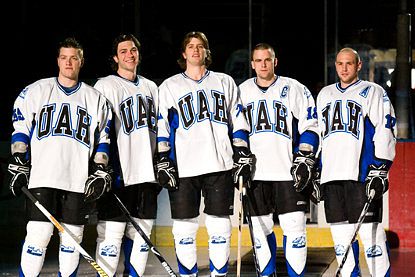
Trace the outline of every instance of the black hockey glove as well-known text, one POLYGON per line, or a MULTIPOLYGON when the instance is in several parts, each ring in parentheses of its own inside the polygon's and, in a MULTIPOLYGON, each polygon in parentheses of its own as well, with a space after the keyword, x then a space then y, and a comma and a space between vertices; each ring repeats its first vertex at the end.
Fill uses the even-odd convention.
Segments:
POLYGON ((175 166, 173 161, 169 158, 167 153, 160 153, 158 158, 156 162, 156 171, 157 179, 160 185, 170 191, 174 191, 178 189, 178 179, 179 181, 177 170, 175 166))
POLYGON ((96 200, 100 198, 104 193, 109 191, 111 187, 112 181, 112 175, 111 177, 112 172, 111 168, 102 164, 97 164, 93 162, 90 167, 90 174, 85 184, 85 189, 84 196, 85 194, 84 202, 91 202, 96 200))
POLYGON ((318 204, 323 198, 323 188, 320 182, 320 171, 316 170, 312 179, 313 190, 310 196, 310 200, 315 204, 318 204))
POLYGON ((370 165, 369 168, 368 174, 365 181, 366 190, 366 194, 368 198, 372 189, 376 192, 375 193, 374 199, 380 199, 384 193, 388 190, 389 185, 388 180, 388 170, 386 169, 386 165, 382 165, 378 167, 374 165, 370 165))
POLYGON ((234 161, 232 170, 233 180, 235 184, 238 184, 239 175, 243 177, 243 182, 245 183, 249 180, 251 179, 251 175, 253 171, 253 168, 255 164, 255 160, 256 158, 247 147, 234 147, 233 152, 234 150, 233 159, 234 161))
POLYGON ((10 157, 9 161, 7 174, 7 178, 9 185, 9 187, 14 196, 19 196, 22 192, 22 187, 28 186, 28 182, 30 173, 30 164, 26 157, 26 153, 15 153, 10 157))
POLYGON ((294 186, 297 192, 300 192, 304 190, 310 182, 313 176, 314 169, 315 163, 315 154, 310 151, 301 151, 301 150, 294 154, 293 159, 293 164, 291 168, 291 173, 293 177, 294 182, 294 186))

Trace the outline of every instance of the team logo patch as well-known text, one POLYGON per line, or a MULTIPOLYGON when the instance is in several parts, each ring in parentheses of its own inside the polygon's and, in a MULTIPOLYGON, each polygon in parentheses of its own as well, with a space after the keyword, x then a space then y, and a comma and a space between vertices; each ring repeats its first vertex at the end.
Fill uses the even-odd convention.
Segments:
POLYGON ((22 113, 19 108, 14 108, 16 109, 13 109, 12 121, 13 123, 16 121, 22 120, 21 121, 25 120, 25 119, 22 113))
POLYGON ((116 257, 118 253, 118 250, 116 246, 114 245, 105 245, 101 250, 101 255, 104 256, 112 257, 116 257))
POLYGON ((305 236, 301 236, 296 238, 292 241, 292 248, 304 248, 306 245, 306 240, 305 236))
POLYGON ((27 93, 28 89, 29 88, 26 88, 24 89, 20 92, 19 97, 23 98, 24 99, 27 93))
POLYGON ((28 248, 27 253, 31 255, 37 256, 41 256, 43 255, 43 251, 41 249, 34 246, 29 245, 28 248))
POLYGON ((222 236, 212 236, 211 243, 214 244, 222 244, 226 243, 226 239, 222 236))
POLYGON ((367 87, 360 92, 359 95, 365 98, 366 98, 371 87, 369 86, 367 87))
POLYGON ((190 237, 186 238, 184 238, 180 240, 179 244, 182 245, 189 245, 194 243, 194 239, 190 237))
POLYGON ((149 247, 148 247, 147 243, 145 243, 141 245, 140 248, 140 252, 148 252, 149 251, 149 247))
POLYGON ((281 91, 280 97, 283 98, 287 97, 287 95, 289 91, 289 86, 284 86, 281 91))
POLYGON ((382 256, 383 253, 381 247, 378 245, 373 245, 375 246, 371 246, 367 251, 366 249, 366 254, 368 258, 372 258, 380 256, 382 256))
POLYGON ((238 104, 236 108, 237 112, 236 116, 237 118, 242 111, 243 113, 243 105, 242 104, 238 104))
POLYGON ((73 246, 69 246, 62 245, 60 246, 60 250, 61 252, 70 253, 74 253, 75 249, 73 246))
POLYGON ((334 248, 336 256, 343 256, 345 253, 345 247, 343 245, 337 244, 339 245, 335 245, 334 248))

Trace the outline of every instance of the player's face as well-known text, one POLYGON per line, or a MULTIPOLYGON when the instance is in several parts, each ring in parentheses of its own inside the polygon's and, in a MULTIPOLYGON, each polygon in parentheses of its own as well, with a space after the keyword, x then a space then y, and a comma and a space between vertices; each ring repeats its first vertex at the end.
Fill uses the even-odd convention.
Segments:
POLYGON ((274 76, 274 74, 275 68, 277 64, 277 60, 269 49, 258 49, 253 52, 253 58, 251 62, 251 66, 255 71, 258 78, 266 80, 271 80, 274 76))
POLYGON ((77 81, 78 79, 79 73, 81 68, 83 64, 83 60, 80 53, 78 49, 72 48, 61 48, 60 51, 59 55, 57 59, 59 70, 59 76, 68 79, 77 81))
POLYGON ((357 81, 358 77, 358 72, 360 71, 361 67, 361 61, 357 62, 356 60, 356 56, 353 52, 345 51, 339 53, 336 58, 336 62, 335 64, 337 73, 342 87, 345 87, 357 81))
POLYGON ((197 38, 191 38, 191 39, 187 45, 186 44, 185 52, 181 53, 186 61, 187 65, 199 66, 204 65, 207 54, 206 55, 206 50, 201 40, 197 38))
POLYGON ((130 41, 124 41, 119 43, 118 46, 117 52, 117 56, 114 56, 114 60, 118 63, 118 66, 119 70, 123 71, 127 71, 135 73, 138 65, 139 63, 139 53, 138 49, 134 43, 135 42, 128 40, 130 41))

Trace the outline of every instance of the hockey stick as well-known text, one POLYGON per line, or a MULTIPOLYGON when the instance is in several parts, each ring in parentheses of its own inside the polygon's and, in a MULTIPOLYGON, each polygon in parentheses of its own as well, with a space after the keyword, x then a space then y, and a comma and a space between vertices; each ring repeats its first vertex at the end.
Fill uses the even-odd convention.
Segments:
POLYGON ((353 243, 357 236, 359 230, 366 216, 366 214, 373 199, 375 195, 375 191, 373 188, 370 192, 368 199, 364 206, 360 215, 358 219, 356 228, 355 228, 353 236, 351 240, 351 241, 347 247, 343 258, 339 266, 336 271, 336 277, 340 276, 340 272, 344 265, 347 259, 347 257, 353 243))
MULTIPOLYGON (((261 276, 260 271, 259 262, 258 264, 256 249, 255 245, 255 241, 253 227, 252 220, 249 208, 249 199, 247 195, 246 186, 242 184, 242 200, 243 210, 245 210, 245 214, 249 229, 250 233, 251 242, 253 251, 253 255, 256 273, 256 276, 259 277, 261 276)), ((239 180, 240 184, 242 182, 243 184, 243 180, 241 177, 239 180)))
POLYGON ((243 209, 242 198, 243 182, 243 178, 241 175, 239 178, 239 193, 240 191, 239 197, 240 205, 239 209, 238 228, 238 236, 237 255, 237 277, 240 277, 241 275, 241 247, 242 235, 243 217, 243 209))
POLYGON ((137 231, 147 244, 158 259, 164 268, 167 272, 169 276, 173 277, 177 277, 176 273, 174 272, 172 268, 160 253, 155 247, 139 225, 137 223, 131 215, 128 210, 123 203, 115 193, 113 193, 114 197, 115 197, 120 208, 123 212, 127 218, 132 224, 137 231))
POLYGON ((66 228, 57 221, 48 211, 34 196, 28 189, 27 187, 22 187, 22 191, 37 207, 53 224, 59 231, 62 234, 66 234, 71 243, 73 244, 76 249, 85 259, 97 272, 101 277, 110 277, 105 272, 96 262, 82 247, 73 237, 66 228))

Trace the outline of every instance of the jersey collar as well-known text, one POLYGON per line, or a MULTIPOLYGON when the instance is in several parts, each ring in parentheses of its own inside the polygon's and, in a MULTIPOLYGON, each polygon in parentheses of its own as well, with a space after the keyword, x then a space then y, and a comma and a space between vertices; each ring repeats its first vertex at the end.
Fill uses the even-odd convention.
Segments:
POLYGON ((267 87, 263 87, 259 85, 258 85, 257 81, 257 77, 254 77, 254 82, 259 89, 264 93, 266 93, 266 92, 268 89, 269 88, 275 85, 275 84, 279 78, 279 76, 277 75, 274 76, 276 77, 275 80, 267 87))
POLYGON ((200 80, 195 80, 191 78, 184 72, 181 73, 184 78, 191 80, 199 84, 210 74, 210 71, 208 70, 207 69, 204 75, 200 80))
POLYGON ((56 77, 56 81, 59 89, 64 92, 68 96, 73 94, 77 91, 78 91, 81 86, 81 82, 78 82, 75 86, 71 87, 65 87, 59 83, 58 79, 56 77))
POLYGON ((340 92, 344 93, 349 87, 354 86, 360 83, 363 80, 358 79, 357 81, 349 85, 345 88, 342 88, 340 82, 336 83, 336 87, 340 92))

